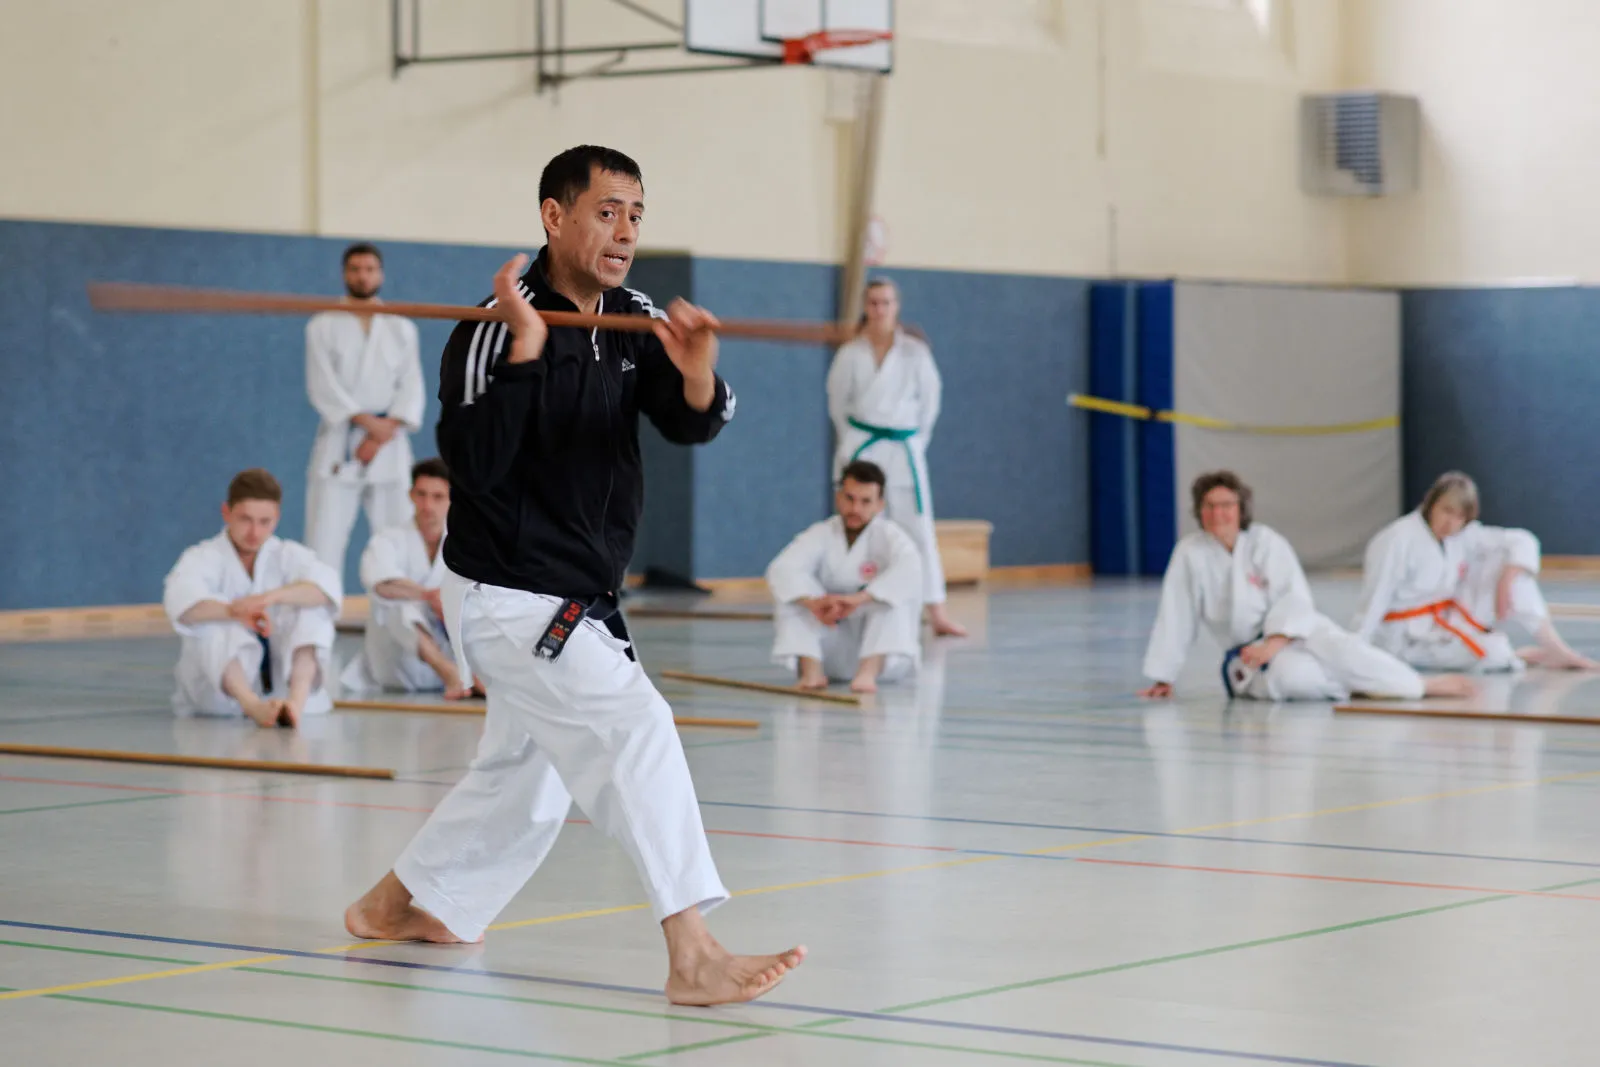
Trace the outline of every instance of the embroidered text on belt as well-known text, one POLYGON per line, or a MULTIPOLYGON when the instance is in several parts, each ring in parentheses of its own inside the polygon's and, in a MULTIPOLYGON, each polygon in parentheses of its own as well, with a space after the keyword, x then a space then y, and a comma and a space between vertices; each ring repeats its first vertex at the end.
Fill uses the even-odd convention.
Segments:
POLYGON ((1435 623, 1460 639, 1476 658, 1483 659, 1486 655, 1485 649, 1466 632, 1451 623, 1447 618, 1447 614, 1452 611, 1457 612, 1468 625, 1483 634, 1491 633, 1490 628, 1477 621, 1470 613, 1455 600, 1451 599, 1436 602, 1411 609, 1390 612, 1384 616, 1384 622, 1396 622, 1431 616, 1435 623))
POLYGON ((920 515, 924 511, 920 481, 916 459, 908 443, 917 431, 913 429, 896 429, 877 426, 863 422, 852 416, 847 419, 850 426, 869 435, 868 439, 857 448, 851 457, 851 461, 858 459, 866 449, 881 441, 898 442, 904 448, 911 472, 915 497, 916 510, 920 515))

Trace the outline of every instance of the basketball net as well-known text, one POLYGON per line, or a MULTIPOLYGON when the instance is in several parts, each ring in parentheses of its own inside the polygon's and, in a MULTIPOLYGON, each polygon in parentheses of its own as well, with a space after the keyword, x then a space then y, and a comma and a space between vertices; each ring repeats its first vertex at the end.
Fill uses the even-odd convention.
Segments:
POLYGON ((892 31, 866 30, 832 30, 816 32, 800 38, 784 40, 783 64, 812 64, 819 52, 840 48, 861 46, 892 39, 892 31))

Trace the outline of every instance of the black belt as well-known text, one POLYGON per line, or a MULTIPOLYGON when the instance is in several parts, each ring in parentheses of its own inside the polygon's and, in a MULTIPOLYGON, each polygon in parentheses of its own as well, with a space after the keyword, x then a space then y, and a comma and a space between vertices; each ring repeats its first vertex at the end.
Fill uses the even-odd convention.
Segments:
POLYGON ((563 597, 546 629, 534 646, 534 656, 554 661, 559 657, 567 642, 585 618, 604 625, 610 634, 629 645, 624 652, 631 661, 636 659, 618 598, 612 593, 586 598, 563 597))

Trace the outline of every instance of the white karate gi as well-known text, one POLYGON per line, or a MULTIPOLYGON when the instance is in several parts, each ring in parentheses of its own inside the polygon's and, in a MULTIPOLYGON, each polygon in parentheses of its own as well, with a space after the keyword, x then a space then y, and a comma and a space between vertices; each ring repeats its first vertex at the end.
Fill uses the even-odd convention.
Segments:
POLYGON ((309 400, 322 418, 309 460, 305 540, 321 559, 343 575, 346 550, 358 510, 364 505, 370 529, 375 531, 408 523, 413 515, 408 493, 413 456, 408 434, 420 431, 426 399, 415 323, 400 317, 376 314, 365 331, 357 314, 328 311, 313 317, 306 326, 306 375, 309 400), (350 423, 355 414, 389 415, 406 426, 380 448, 370 464, 362 465, 354 456, 367 433, 350 423))
POLYGON ((862 335, 838 348, 827 377, 828 410, 836 432, 835 482, 846 464, 856 458, 869 460, 885 470, 886 481, 886 515, 909 532, 922 553, 923 602, 940 603, 946 599, 945 579, 937 544, 932 496, 925 452, 940 411, 942 383, 928 344, 899 330, 881 366, 876 364, 871 341, 862 335), (883 439, 861 425, 910 436, 903 440, 883 439))
POLYGON ((441 591, 461 675, 481 679, 488 693, 487 717, 477 757, 465 776, 442 801, 396 863, 394 872, 419 904, 462 940, 475 941, 533 873, 555 842, 574 799, 595 825, 621 844, 638 869, 657 921, 695 906, 705 912, 729 899, 707 845, 695 792, 670 709, 638 664, 626 656, 627 643, 590 619, 578 625, 555 662, 536 657, 532 650, 561 603, 560 598, 472 582, 448 571, 441 591))
POLYGON ((1210 534, 1195 531, 1178 541, 1164 577, 1159 611, 1144 662, 1144 674, 1155 681, 1171 683, 1177 678, 1200 625, 1204 624, 1223 649, 1233 649, 1273 634, 1293 639, 1263 669, 1252 672, 1238 663, 1243 684, 1235 684, 1235 696, 1266 700, 1342 700, 1354 694, 1419 700, 1424 694, 1424 681, 1414 669, 1341 628, 1316 611, 1301 565, 1288 541, 1269 527, 1256 522, 1240 533, 1232 554, 1210 534))
POLYGON ((178 715, 243 716, 242 707, 221 690, 221 679, 229 663, 237 661, 258 694, 286 696, 293 651, 306 646, 316 648, 319 673, 303 713, 323 714, 333 706, 326 685, 342 591, 339 576, 304 545, 272 536, 257 553, 253 575, 247 574, 225 528, 219 535, 186 549, 165 579, 163 604, 168 618, 182 639, 173 704, 178 715), (263 647, 257 632, 234 620, 185 625, 180 618, 196 605, 209 599, 226 603, 298 582, 314 582, 329 598, 332 605, 304 608, 277 606, 268 609, 271 682, 270 694, 259 684, 263 647))
POLYGON ((1446 670, 1518 670, 1523 666, 1508 635, 1499 630, 1504 621, 1514 621, 1535 635, 1549 617, 1549 610, 1534 578, 1540 567, 1540 541, 1527 530, 1490 526, 1474 521, 1441 544, 1419 511, 1414 511, 1384 527, 1369 543, 1364 560, 1363 588, 1355 622, 1357 633, 1419 668, 1446 670), (1508 564, 1522 567, 1530 573, 1518 576, 1512 587, 1513 613, 1505 620, 1496 619, 1496 590, 1501 573, 1508 564), (1402 620, 1386 621, 1388 615, 1434 606, 1445 605, 1436 612, 1402 620))
POLYGON ((842 517, 837 515, 812 525, 795 537, 767 568, 766 578, 776 602, 773 659, 793 671, 802 656, 820 661, 827 677, 836 680, 852 679, 862 658, 882 654, 886 658, 878 679, 890 683, 910 673, 920 661, 920 615, 923 593, 920 550, 903 528, 879 514, 858 534, 853 545, 847 543, 842 517), (865 590, 873 599, 830 628, 795 600, 831 594, 852 594, 865 590))
POLYGON ((347 690, 395 689, 409 692, 442 690, 444 680, 418 655, 419 627, 427 631, 441 650, 449 650, 449 640, 443 622, 424 600, 388 600, 376 592, 377 586, 389 580, 408 580, 428 589, 441 588, 446 573, 442 539, 438 553, 430 561, 423 537, 414 523, 380 530, 369 542, 361 557, 360 578, 369 598, 370 610, 361 654, 349 661, 341 675, 341 686, 347 690))

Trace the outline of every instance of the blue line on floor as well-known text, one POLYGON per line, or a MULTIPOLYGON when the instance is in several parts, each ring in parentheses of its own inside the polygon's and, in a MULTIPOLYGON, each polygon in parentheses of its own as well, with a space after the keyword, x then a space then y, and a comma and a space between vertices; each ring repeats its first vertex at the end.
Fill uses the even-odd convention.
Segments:
MULTIPOLYGON (((1015 1036, 1041 1038, 1119 1047, 1166 1051, 1289 1065, 1293 1067, 1369 1067, 1362 1064, 1110 1037, 944 1020, 762 1000, 756 1003, 757 1007, 828 1017, 1015 1036)), ((147 942, 202 947, 260 955, 271 955, 348 962, 411 970, 493 978, 555 986, 660 997, 657 989, 482 969, 249 945, 8 920, 0 920, 0 926, 147 942)))

